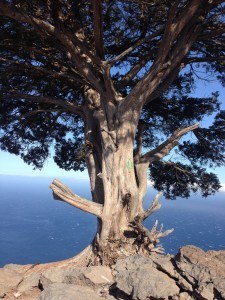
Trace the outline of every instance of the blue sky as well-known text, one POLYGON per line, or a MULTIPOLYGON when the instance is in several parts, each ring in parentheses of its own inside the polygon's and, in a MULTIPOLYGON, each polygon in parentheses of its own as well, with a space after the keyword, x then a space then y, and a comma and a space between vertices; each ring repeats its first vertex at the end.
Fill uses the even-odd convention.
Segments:
MULTIPOLYGON (((66 171, 59 168, 57 166, 53 161, 52 157, 46 162, 44 167, 41 171, 39 170, 33 170, 33 167, 28 165, 23 162, 23 160, 16 156, 2 151, 0 151, 0 174, 10 175, 33 176, 41 176, 58 177, 56 178, 65 177, 73 177, 79 179, 89 178, 86 171, 82 172, 66 171)), ((195 92, 193 96, 204 97, 210 96, 212 92, 219 91, 220 95, 219 99, 222 104, 223 109, 225 109, 225 88, 222 88, 218 82, 212 80, 211 82, 206 82, 198 81, 198 87, 195 92)), ((225 166, 216 169, 212 171, 218 175, 220 179, 221 183, 223 183, 225 188, 225 166)), ((202 123, 202 127, 208 124, 207 117, 202 123)))

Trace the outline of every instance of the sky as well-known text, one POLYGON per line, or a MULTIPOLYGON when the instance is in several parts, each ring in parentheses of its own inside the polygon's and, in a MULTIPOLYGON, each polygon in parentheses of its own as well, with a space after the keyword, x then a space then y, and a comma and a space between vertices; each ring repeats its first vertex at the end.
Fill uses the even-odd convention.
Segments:
MULTIPOLYGON (((57 167, 52 158, 48 159, 45 164, 42 170, 33 170, 33 167, 24 163, 22 159, 17 156, 10 154, 6 152, 0 151, 0 175, 9 175, 32 176, 46 176, 55 178, 66 177, 72 177, 75 179, 87 179, 88 175, 86 171, 82 172, 66 171, 57 167)), ((206 82, 198 81, 198 87, 194 92, 193 96, 202 97, 206 97, 210 96, 212 92, 219 91, 220 94, 219 99, 222 104, 222 108, 225 109, 225 89, 215 80, 210 81, 206 83, 206 82)), ((225 166, 216 169, 211 171, 217 174, 223 186, 224 191, 225 189, 225 166)), ((208 120, 206 116, 206 119, 202 122, 201 127, 207 125, 208 120)))

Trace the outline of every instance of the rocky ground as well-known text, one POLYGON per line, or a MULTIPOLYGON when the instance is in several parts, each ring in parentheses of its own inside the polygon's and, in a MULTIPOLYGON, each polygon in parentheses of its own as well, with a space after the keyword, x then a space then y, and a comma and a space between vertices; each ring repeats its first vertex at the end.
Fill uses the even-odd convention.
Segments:
POLYGON ((49 265, 25 265, 25 266, 10 264, 0 269, 0 298, 4 299, 35 300, 105 300, 103 299, 112 300, 118 299, 125 300, 131 299, 138 300, 164 300, 190 300, 195 299, 216 300, 225 299, 225 251, 210 251, 206 252, 194 246, 184 246, 176 256, 153 254, 147 258, 137 256, 133 256, 119 260, 112 268, 100 266, 94 266, 86 268, 64 267, 54 264, 49 269, 49 265))

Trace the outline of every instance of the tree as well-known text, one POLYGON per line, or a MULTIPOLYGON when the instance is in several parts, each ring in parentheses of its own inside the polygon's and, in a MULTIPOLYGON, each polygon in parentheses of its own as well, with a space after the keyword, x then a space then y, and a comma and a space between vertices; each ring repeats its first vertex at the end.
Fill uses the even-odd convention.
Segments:
POLYGON ((25 162, 39 169, 50 154, 50 147, 55 146, 54 160, 63 169, 83 170, 86 166, 90 177, 92 201, 79 197, 57 179, 50 185, 56 197, 96 216, 98 220, 98 228, 94 241, 85 253, 93 263, 111 264, 117 257, 134 253, 148 253, 159 249, 156 245, 160 237, 171 233, 157 228, 157 223, 149 232, 143 225, 143 221, 160 207, 157 196, 148 210, 143 209, 143 200, 146 193, 148 174, 157 189, 163 192, 167 198, 188 197, 191 191, 201 191, 204 197, 217 191, 220 186, 217 176, 207 172, 207 166, 214 167, 224 164, 225 134, 225 111, 221 110, 217 92, 206 98, 190 97, 198 78, 206 80, 213 76, 224 84, 225 58, 225 1, 216 0, 148 1, 137 0, 123 1, 106 0, 88 1, 54 0, 40 1, 0 0, 1 56, 1 99, 1 149, 21 156, 25 162), (206 128, 200 128, 200 123, 206 116, 214 117, 214 121, 206 128), (168 153, 175 150, 177 154, 168 157, 168 153), (193 133, 187 138, 186 133, 193 133))

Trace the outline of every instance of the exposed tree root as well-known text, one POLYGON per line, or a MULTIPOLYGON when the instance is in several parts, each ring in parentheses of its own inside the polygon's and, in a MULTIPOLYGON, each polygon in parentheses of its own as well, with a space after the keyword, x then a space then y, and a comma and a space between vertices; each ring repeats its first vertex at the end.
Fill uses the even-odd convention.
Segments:
POLYGON ((30 265, 27 269, 26 272, 26 276, 28 276, 32 274, 33 273, 41 273, 46 270, 55 267, 63 268, 74 267, 78 268, 80 267, 84 267, 88 266, 93 259, 93 254, 92 245, 90 244, 81 252, 75 256, 71 258, 56 262, 49 263, 39 264, 30 265))
POLYGON ((160 227, 158 231, 157 229, 158 225, 158 221, 157 219, 155 223, 151 230, 149 230, 143 225, 143 221, 153 213, 161 208, 161 206, 158 202, 161 194, 159 193, 158 193, 152 202, 152 203, 149 209, 143 212, 135 217, 133 222, 130 223, 130 225, 134 230, 136 234, 135 244, 137 245, 139 251, 139 248, 144 248, 147 253, 154 252, 160 253, 164 253, 164 249, 160 245, 156 245, 159 243, 160 239, 161 238, 166 236, 173 232, 174 229, 170 229, 163 232, 163 223, 160 227))

